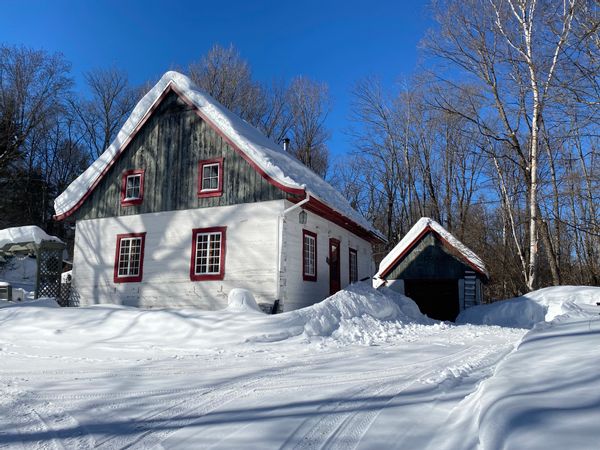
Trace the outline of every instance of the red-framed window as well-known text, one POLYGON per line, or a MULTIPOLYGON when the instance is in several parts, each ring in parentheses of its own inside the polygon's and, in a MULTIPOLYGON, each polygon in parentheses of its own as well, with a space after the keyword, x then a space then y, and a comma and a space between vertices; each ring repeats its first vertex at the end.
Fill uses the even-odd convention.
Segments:
POLYGON ((354 283, 358 281, 358 254, 356 249, 349 248, 349 282, 354 283))
POLYGON ((192 230, 192 246, 190 272, 190 279, 193 281, 220 280, 224 279, 225 269, 226 243, 226 227, 213 227, 192 230))
POLYGON ((141 204, 143 200, 144 190, 144 170, 138 169, 124 171, 122 178, 121 191, 121 206, 127 206, 141 204))
POLYGON ((198 197, 213 197, 222 195, 223 179, 223 158, 216 158, 214 159, 199 161, 198 176, 198 197))
POLYGON ((146 232, 140 233, 119 234, 116 238, 116 249, 114 267, 114 283, 137 282, 142 281, 143 275, 144 250, 145 244, 145 238, 146 232))
POLYGON ((307 230, 303 230, 302 258, 303 268, 303 281, 317 281, 317 235, 314 233, 307 230))

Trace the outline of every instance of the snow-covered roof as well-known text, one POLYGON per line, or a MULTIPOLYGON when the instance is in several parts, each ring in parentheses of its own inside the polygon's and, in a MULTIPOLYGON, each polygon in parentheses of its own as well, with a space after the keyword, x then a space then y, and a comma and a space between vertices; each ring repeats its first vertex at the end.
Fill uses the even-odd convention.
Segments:
POLYGON ((0 230, 0 249, 10 246, 19 244, 22 245, 34 243, 39 244, 43 241, 53 241, 63 243, 60 239, 54 236, 50 236, 43 230, 37 226, 31 225, 33 226, 26 226, 9 228, 0 230))
POLYGON ((462 256, 469 265, 489 278, 489 274, 482 260, 476 254, 433 219, 427 217, 423 217, 413 226, 403 238, 380 263, 378 272, 375 276, 375 280, 383 280, 389 271, 413 246, 425 233, 430 230, 436 233, 462 256))
POLYGON ((139 127, 151 113, 167 89, 172 88, 195 106, 201 116, 218 129, 234 147, 252 162, 272 183, 289 192, 301 195, 307 193, 349 219, 356 224, 379 237, 383 237, 363 216, 353 209, 342 195, 328 183, 255 128, 227 109, 210 96, 201 90, 186 76, 174 71, 168 71, 160 80, 142 99, 137 105, 115 139, 105 152, 56 199, 54 205, 57 218, 64 218, 74 212, 111 166, 130 141, 139 127))

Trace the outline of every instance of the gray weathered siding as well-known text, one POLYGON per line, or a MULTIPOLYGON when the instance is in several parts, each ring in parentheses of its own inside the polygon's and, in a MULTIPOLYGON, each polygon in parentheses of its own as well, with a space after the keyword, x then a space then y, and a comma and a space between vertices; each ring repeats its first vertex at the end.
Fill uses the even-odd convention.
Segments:
POLYGON ((122 156, 109 171, 91 195, 75 214, 75 219, 91 219, 175 210, 211 207, 274 200, 286 198, 286 194, 270 184, 239 155, 186 104, 175 93, 170 93, 136 135, 122 156), (221 197, 198 198, 198 161, 223 156, 223 193, 221 197), (120 197, 122 173, 130 169, 145 169, 143 204, 130 206, 121 206, 120 197))
POLYGON ((466 270, 472 270, 470 267, 451 254, 438 239, 437 240, 431 232, 425 235, 409 253, 385 278, 389 280, 396 279, 459 279, 463 278, 466 270))

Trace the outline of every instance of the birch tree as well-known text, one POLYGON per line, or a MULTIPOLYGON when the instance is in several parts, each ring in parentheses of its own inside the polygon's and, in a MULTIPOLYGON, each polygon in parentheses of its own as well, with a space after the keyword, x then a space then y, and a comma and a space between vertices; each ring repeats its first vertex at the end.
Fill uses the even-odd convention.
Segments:
MULTIPOLYGON (((454 68, 467 74, 479 84, 485 103, 483 108, 457 108, 441 94, 438 106, 448 111, 461 115, 476 124, 483 135, 496 141, 505 143, 511 152, 503 156, 515 162, 521 170, 527 191, 528 231, 527 256, 524 269, 524 280, 529 290, 535 288, 539 258, 539 227, 540 139, 542 124, 552 122, 547 111, 555 99, 557 87, 568 76, 566 50, 571 44, 573 35, 572 30, 574 19, 582 9, 583 1, 575 0, 554 1, 550 0, 449 0, 435 3, 436 18, 439 24, 439 30, 431 34, 425 44, 434 57, 453 64, 454 68)), ((445 82, 456 85, 456 77, 447 72, 443 77, 445 82)))

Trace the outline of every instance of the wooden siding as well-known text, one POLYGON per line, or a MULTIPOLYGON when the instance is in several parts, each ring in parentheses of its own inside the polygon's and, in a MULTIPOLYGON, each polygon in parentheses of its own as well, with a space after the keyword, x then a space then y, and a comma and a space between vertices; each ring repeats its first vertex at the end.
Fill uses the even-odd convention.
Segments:
POLYGON ((73 287, 80 297, 81 306, 105 302, 141 307, 195 307, 212 310, 221 309, 227 306, 227 296, 232 288, 245 288, 253 293, 258 303, 268 309, 272 306, 277 294, 276 284, 277 262, 278 218, 284 207, 284 201, 279 200, 254 204, 233 205, 208 209, 204 208, 79 221, 76 226, 73 272, 73 287), (191 281, 190 274, 193 229, 214 227, 227 226, 227 236, 223 280, 191 281), (117 234, 146 232, 143 267, 142 282, 115 284, 113 280, 117 234))
POLYGON ((287 194, 270 184, 239 155, 187 105, 174 93, 170 93, 140 130, 123 154, 73 217, 78 220, 132 215, 165 211, 201 208, 283 199, 287 194), (199 198, 197 194, 198 186, 198 164, 200 160, 223 157, 223 195, 218 197, 199 198), (122 174, 129 169, 145 169, 144 199, 141 205, 122 206, 120 200, 122 174))
POLYGON ((472 271, 471 267, 462 262, 447 249, 440 240, 435 238, 433 234, 430 232, 423 237, 409 253, 400 261, 386 277, 387 280, 402 279, 463 279, 466 271, 472 271))

